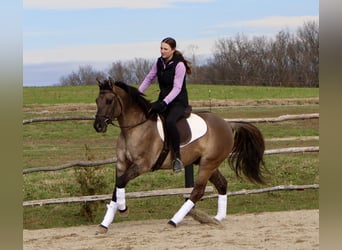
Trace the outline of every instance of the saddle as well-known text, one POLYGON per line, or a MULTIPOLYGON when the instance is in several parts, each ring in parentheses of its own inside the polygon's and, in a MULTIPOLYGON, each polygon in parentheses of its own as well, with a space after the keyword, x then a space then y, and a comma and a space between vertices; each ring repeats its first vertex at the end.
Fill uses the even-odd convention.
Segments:
MULTIPOLYGON (((180 147, 184 146, 205 134, 207 127, 205 122, 200 116, 195 113, 192 113, 192 107, 188 106, 180 120, 177 121, 176 126, 178 130, 180 138, 180 147)), ((157 122, 157 126, 158 130, 160 136, 163 141, 168 141, 165 125, 165 117, 161 114, 158 118, 157 122)))
POLYGON ((184 113, 181 119, 177 121, 176 126, 178 130, 180 138, 180 145, 182 145, 187 144, 190 140, 192 136, 191 135, 191 130, 189 124, 186 119, 189 118, 192 112, 192 106, 189 105, 184 112, 184 113))
MULTIPOLYGON (((179 133, 180 139, 180 147, 183 147, 195 140, 199 138, 205 134, 207 130, 207 126, 204 120, 198 115, 192 112, 192 107, 189 105, 186 109, 181 119, 177 121, 176 125, 179 133)), ((169 147, 169 140, 171 140, 167 136, 165 125, 165 118, 163 115, 159 115, 157 122, 157 126, 160 137, 164 142, 163 148, 156 162, 152 168, 152 172, 160 168, 170 150, 169 147)))

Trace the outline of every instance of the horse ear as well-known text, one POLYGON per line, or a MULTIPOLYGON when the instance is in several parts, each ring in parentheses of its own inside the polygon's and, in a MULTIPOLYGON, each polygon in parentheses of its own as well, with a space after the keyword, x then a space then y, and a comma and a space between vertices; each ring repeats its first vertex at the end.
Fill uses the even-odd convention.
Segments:
POLYGON ((114 88, 115 82, 113 78, 109 76, 108 78, 110 87, 114 90, 114 88))
POLYGON ((99 77, 96 77, 96 81, 97 81, 99 86, 101 86, 103 83, 99 77))

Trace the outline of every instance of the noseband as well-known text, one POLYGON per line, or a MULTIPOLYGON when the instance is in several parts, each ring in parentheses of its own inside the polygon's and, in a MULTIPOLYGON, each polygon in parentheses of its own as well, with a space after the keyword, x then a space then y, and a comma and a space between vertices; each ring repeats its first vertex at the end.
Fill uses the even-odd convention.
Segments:
MULTIPOLYGON (((101 115, 95 115, 95 120, 97 120, 99 118, 103 118, 105 123, 108 125, 110 125, 108 124, 114 125, 113 122, 113 121, 110 117, 101 115)), ((114 119, 116 119, 115 117, 114 119)))

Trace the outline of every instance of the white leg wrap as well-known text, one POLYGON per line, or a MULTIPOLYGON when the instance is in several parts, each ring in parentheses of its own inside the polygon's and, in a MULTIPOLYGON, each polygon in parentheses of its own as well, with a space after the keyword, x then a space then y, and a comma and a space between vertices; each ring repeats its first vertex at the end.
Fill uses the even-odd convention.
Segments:
POLYGON ((107 210, 104 218, 101 224, 103 226, 107 228, 108 228, 111 223, 113 222, 115 214, 117 210, 117 203, 113 201, 111 201, 110 204, 107 204, 107 210))
POLYGON ((120 210, 124 210, 126 209, 125 192, 125 188, 116 188, 116 194, 118 209, 120 210))
POLYGON ((185 216, 189 213, 189 211, 193 208, 194 204, 189 198, 182 206, 178 211, 173 217, 171 220, 173 222, 177 225, 177 224, 183 220, 185 216))
POLYGON ((227 195, 218 195, 218 208, 217 215, 215 217, 216 220, 220 221, 225 218, 226 218, 227 210, 227 195))

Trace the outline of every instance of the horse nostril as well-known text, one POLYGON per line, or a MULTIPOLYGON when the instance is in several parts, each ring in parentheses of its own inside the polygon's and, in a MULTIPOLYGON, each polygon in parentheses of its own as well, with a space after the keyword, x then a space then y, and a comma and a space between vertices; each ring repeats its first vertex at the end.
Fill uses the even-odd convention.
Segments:
POLYGON ((93 125, 94 129, 98 132, 104 132, 102 133, 106 132, 107 128, 107 124, 106 123, 98 122, 95 121, 93 125))
POLYGON ((94 129, 98 132, 101 131, 101 124, 100 123, 96 123, 96 121, 93 125, 94 129))

